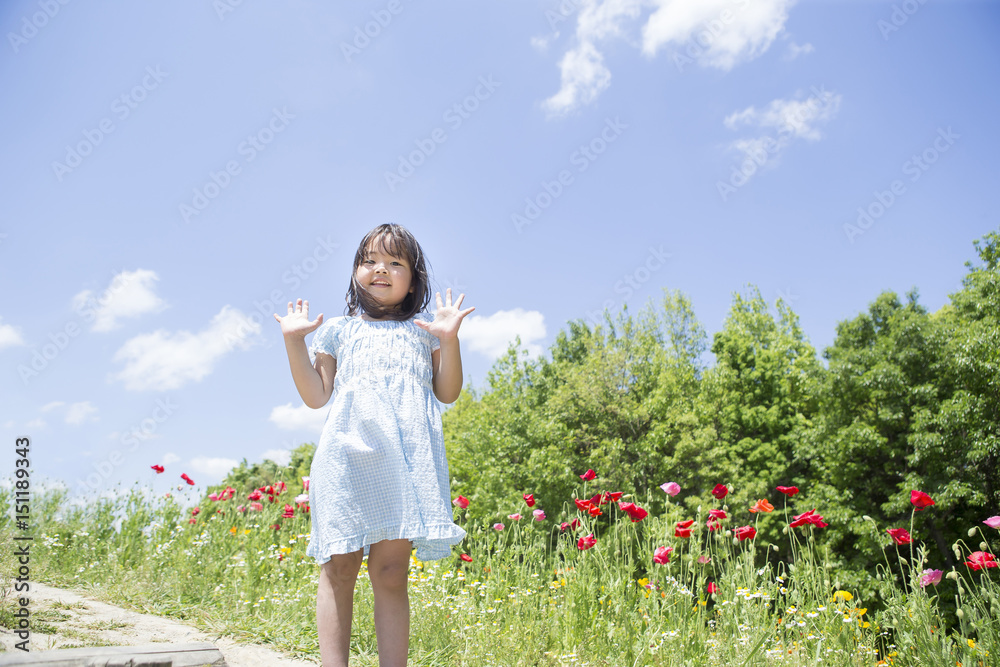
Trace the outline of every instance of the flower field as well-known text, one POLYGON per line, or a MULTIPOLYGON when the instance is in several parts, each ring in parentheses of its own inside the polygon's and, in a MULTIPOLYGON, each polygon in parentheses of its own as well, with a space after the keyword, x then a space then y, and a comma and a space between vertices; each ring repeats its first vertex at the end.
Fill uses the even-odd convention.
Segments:
MULTIPOLYGON (((668 482, 639 498, 596 486, 601 478, 590 470, 579 475, 576 495, 556 507, 540 507, 531 488, 509 501, 506 510, 487 520, 467 521, 471 499, 455 497, 455 518, 469 533, 451 559, 425 563, 410 561, 411 665, 440 665, 997 665, 1000 652, 1000 588, 993 550, 1000 518, 986 517, 952 548, 961 565, 945 573, 912 526, 883 526, 867 521, 885 549, 871 600, 836 586, 836 573, 813 537, 828 527, 823 508, 810 506, 807 489, 781 486, 749 506, 726 505, 731 488, 721 482, 711 490, 686 489, 668 482), (781 535, 784 545, 764 542, 764 522, 781 535), (679 502, 686 496, 702 502, 694 514, 679 502), (956 600, 957 609, 944 609, 943 597, 956 600)), ((310 533, 306 480, 289 478, 244 493, 227 486, 199 495, 189 477, 176 493, 155 497, 138 485, 112 499, 96 499, 84 507, 68 507, 63 491, 39 493, 34 502, 38 517, 33 579, 57 586, 78 588, 158 614, 190 619, 207 628, 247 641, 270 642, 285 651, 319 661, 314 606, 319 567, 304 554, 310 533)), ((377 665, 371 590, 363 568, 356 590, 352 663, 377 665)), ((933 497, 914 489, 911 513, 935 511, 933 497)), ((0 621, 10 624, 10 572, 6 572, 0 621)), ((6 552, 1 562, 7 569, 15 559, 6 552)), ((0 498, 9 507, 10 491, 0 490, 0 498)))

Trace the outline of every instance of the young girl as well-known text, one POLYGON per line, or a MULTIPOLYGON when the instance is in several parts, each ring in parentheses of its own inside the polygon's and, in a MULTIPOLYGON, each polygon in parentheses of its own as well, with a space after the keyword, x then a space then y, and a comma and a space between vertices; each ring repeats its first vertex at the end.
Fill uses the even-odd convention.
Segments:
POLYGON ((475 308, 460 309, 464 294, 453 304, 450 288, 444 304, 438 292, 434 316, 422 312, 431 298, 423 252, 409 231, 397 224, 379 225, 365 236, 357 251, 347 299, 347 316, 309 321, 308 301, 289 302, 286 317, 274 316, 281 325, 295 386, 307 406, 318 409, 334 398, 310 470, 311 539, 306 552, 322 565, 316 606, 322 666, 344 667, 348 664, 354 588, 364 552, 374 595, 374 617, 380 666, 406 665, 409 632, 408 571, 411 548, 415 545, 417 559, 425 561, 449 557, 452 545, 461 542, 466 532, 453 522, 448 471, 438 402, 451 403, 457 399, 463 384, 458 332, 462 319, 475 308), (317 330, 307 354, 304 336, 317 330))

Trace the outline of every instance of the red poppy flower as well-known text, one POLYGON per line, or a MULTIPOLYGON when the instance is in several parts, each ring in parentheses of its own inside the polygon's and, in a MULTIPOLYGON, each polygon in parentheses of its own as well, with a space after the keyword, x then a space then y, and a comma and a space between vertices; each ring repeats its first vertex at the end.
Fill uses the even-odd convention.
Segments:
POLYGON ((294 507, 289 504, 285 504, 284 511, 282 516, 287 519, 294 517, 294 507))
POLYGON ((710 509, 709 512, 710 517, 717 519, 726 519, 727 517, 726 513, 722 510, 710 509))
POLYGON ((181 473, 181 478, 186 481, 189 485, 195 485, 195 482, 185 473, 181 473))
POLYGON ((196 523, 196 519, 192 517, 192 518, 189 519, 189 524, 193 524, 196 523))
POLYGON ((596 543, 596 539, 592 533, 586 536, 581 536, 578 541, 578 548, 581 550, 586 550, 592 548, 596 543))
POLYGON ((721 500, 729 493, 729 489, 724 485, 720 483, 715 486, 711 492, 713 496, 717 499, 721 500))
POLYGON ((970 553, 969 560, 965 563, 974 570, 989 568, 995 568, 999 566, 994 557, 991 553, 980 551, 970 553))
POLYGON ((779 486, 775 489, 789 497, 793 496, 799 492, 798 488, 794 486, 779 486))
POLYGON ((588 469, 584 474, 580 475, 581 479, 586 481, 590 481, 596 478, 596 474, 594 470, 588 469))
POLYGON ((893 528, 886 531, 897 545, 904 545, 912 543, 912 537, 905 528, 893 528))
POLYGON ((200 512, 200 507, 194 507, 191 512, 192 517, 193 516, 197 516, 200 512))
POLYGON ((255 490, 248 495, 248 500, 257 501, 261 499, 263 495, 260 490, 255 490))
POLYGON ((463 496, 459 495, 452 501, 454 505, 458 506, 459 508, 466 509, 469 505, 469 500, 463 496))
POLYGON ((765 499, 759 499, 753 507, 749 508, 749 512, 754 513, 760 512, 769 513, 774 510, 774 506, 765 499))
POLYGON ((756 531, 754 527, 749 525, 734 529, 733 533, 735 537, 742 541, 749 539, 753 539, 756 535, 756 531))
POLYGON ((707 587, 707 593, 710 594, 714 594, 718 592, 718 588, 715 582, 710 582, 707 587))
POLYGON ((927 494, 921 491, 915 490, 911 490, 911 503, 915 506, 915 510, 919 511, 927 507, 935 504, 935 501, 927 494))
POLYGON ((819 528, 823 528, 829 526, 825 521, 824 523, 822 516, 816 514, 816 509, 814 509, 794 517, 793 518, 793 522, 789 523, 790 527, 799 527, 808 524, 814 525, 819 528))
POLYGON ((574 499, 574 502, 579 511, 588 511, 592 506, 591 500, 574 499))
POLYGON ((281 524, 277 523, 273 524, 270 527, 276 531, 280 530, 281 526, 281 524))
POLYGON ((595 505, 601 505, 606 504, 609 502, 619 502, 619 500, 623 494, 623 492, 602 492, 604 493, 597 494, 590 499, 590 502, 595 505))
POLYGON ((680 528, 689 528, 694 524, 695 520, 691 519, 692 520, 687 520, 682 522, 678 522, 676 525, 680 528))
POLYGON ((152 465, 151 468, 159 474, 159 473, 163 473, 165 470, 164 466, 160 465, 156 464, 158 465, 152 465))
POLYGON ((596 505, 591 505, 588 510, 588 513, 592 516, 598 516, 603 514, 602 510, 596 505))
POLYGON ((675 537, 682 538, 689 538, 691 535, 691 528, 682 527, 679 523, 675 529, 675 537))
POLYGON ((286 483, 282 481, 279 481, 274 485, 275 493, 279 495, 285 491, 287 487, 286 483))
POLYGON ((563 533, 568 529, 575 530, 580 527, 581 523, 578 519, 574 519, 570 522, 564 522, 560 524, 560 529, 563 533))
POLYGON ((523 494, 523 498, 529 508, 534 506, 536 501, 535 500, 533 494, 523 494))
POLYGON ((711 533, 721 528, 721 525, 718 519, 713 516, 709 518, 706 522, 706 526, 711 533))
POLYGON ((644 509, 631 502, 619 503, 619 508, 630 516, 632 522, 636 522, 640 521, 648 516, 648 512, 644 509))
POLYGON ((670 562, 670 555, 674 548, 671 547, 662 546, 655 549, 653 559, 655 563, 662 564, 666 564, 670 562))
POLYGON ((472 562, 473 558, 469 555, 464 553, 459 556, 462 561, 468 562, 472 562))

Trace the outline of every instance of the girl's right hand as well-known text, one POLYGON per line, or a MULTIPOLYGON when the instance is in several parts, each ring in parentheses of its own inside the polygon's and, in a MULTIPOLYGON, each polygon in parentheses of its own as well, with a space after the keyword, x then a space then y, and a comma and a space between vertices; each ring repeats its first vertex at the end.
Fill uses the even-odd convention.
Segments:
POLYGON ((316 320, 310 322, 308 315, 308 302, 298 298, 296 303, 288 302, 288 314, 284 317, 279 317, 275 312, 274 316, 281 326, 282 333, 285 337, 294 336, 302 338, 319 327, 323 320, 323 313, 319 314, 316 320))

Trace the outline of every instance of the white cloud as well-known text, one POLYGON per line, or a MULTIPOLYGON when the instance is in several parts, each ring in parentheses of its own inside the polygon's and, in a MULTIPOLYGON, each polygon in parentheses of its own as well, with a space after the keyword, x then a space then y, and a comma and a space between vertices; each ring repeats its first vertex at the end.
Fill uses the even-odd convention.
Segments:
POLYGON ((291 452, 286 449, 271 449, 262 453, 261 458, 263 460, 269 459, 282 466, 288 465, 291 459, 291 452))
POLYGON ((20 332, 20 330, 12 325, 0 324, 0 349, 7 347, 25 344, 20 332))
POLYGON ((98 411, 89 401, 85 401, 71 404, 67 409, 65 418, 66 424, 79 425, 87 421, 98 421, 95 416, 98 411))
POLYGON ((114 377, 123 381, 128 390, 173 390, 190 381, 199 381, 212 372, 215 363, 235 348, 246 349, 252 346, 261 330, 261 325, 238 310, 226 305, 212 319, 208 327, 195 334, 183 330, 173 333, 162 330, 137 336, 127 341, 115 354, 114 362, 125 362, 125 368, 114 377))
POLYGON ((326 418, 329 411, 329 407, 314 409, 304 405, 295 407, 290 403, 274 407, 269 417, 270 421, 283 430, 292 430, 309 431, 315 433, 321 432, 326 418))
POLYGON ((167 307, 166 303, 153 292, 153 283, 158 280, 156 273, 150 270, 138 269, 134 271, 123 271, 115 276, 101 295, 97 297, 89 290, 82 291, 73 297, 73 308, 82 315, 95 318, 91 330, 96 331, 110 331, 120 326, 119 319, 129 317, 138 317, 144 314, 159 312, 167 307))
POLYGON ((165 466, 180 461, 180 457, 175 454, 171 452, 166 452, 162 458, 160 464, 165 466))
POLYGON ((814 141, 822 138, 816 124, 827 121, 834 117, 839 109, 841 96, 824 90, 813 88, 813 94, 806 99, 774 99, 766 108, 759 110, 752 106, 732 114, 724 119, 724 125, 733 131, 743 126, 749 126, 764 129, 773 128, 783 134, 814 141))
MULTIPOLYGON (((611 83, 611 73, 597 44, 617 37, 633 41, 627 30, 629 22, 641 17, 644 7, 652 8, 641 30, 641 50, 648 57, 654 57, 660 49, 669 45, 675 46, 674 61, 679 67, 685 62, 726 70, 764 54, 784 29, 789 9, 796 0, 580 0, 582 5, 578 14, 574 45, 560 59, 561 82, 559 91, 543 102, 543 107, 552 115, 563 115, 596 99, 611 83)), ((542 40, 534 37, 533 44, 538 48, 542 40)))
POLYGON ((66 404, 62 401, 55 401, 48 403, 40 408, 40 412, 48 412, 54 409, 66 404))
POLYGON ((815 47, 810 43, 806 43, 801 45, 791 42, 788 47, 784 56, 784 59, 789 61, 794 60, 801 55, 806 55, 813 52, 815 47))
POLYGON ((642 0, 585 0, 579 12, 576 31, 577 44, 563 55, 559 65, 561 72, 561 86, 557 93, 544 101, 542 106, 552 115, 563 115, 582 105, 589 104, 610 85, 611 74, 603 61, 603 56, 597 48, 596 41, 623 36, 622 23, 639 16, 642 0))
POLYGON ((520 308, 507 311, 499 311, 489 316, 480 316, 470 315, 463 320, 462 329, 462 340, 473 350, 495 359, 506 353, 509 345, 519 334, 522 345, 532 358, 543 354, 542 346, 534 342, 545 338, 546 332, 543 314, 537 311, 526 311, 520 308))
POLYGON ((220 480, 226 476, 233 468, 239 465, 239 461, 232 459, 217 457, 196 457, 190 461, 191 468, 194 472, 206 475, 220 480))
POLYGON ((27 429, 42 429, 48 427, 45 421, 39 418, 40 419, 35 419, 25 423, 24 427, 27 429))

